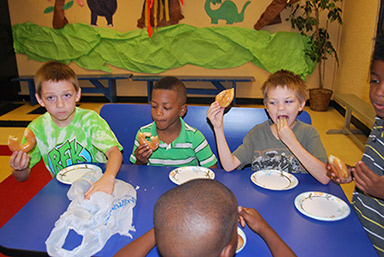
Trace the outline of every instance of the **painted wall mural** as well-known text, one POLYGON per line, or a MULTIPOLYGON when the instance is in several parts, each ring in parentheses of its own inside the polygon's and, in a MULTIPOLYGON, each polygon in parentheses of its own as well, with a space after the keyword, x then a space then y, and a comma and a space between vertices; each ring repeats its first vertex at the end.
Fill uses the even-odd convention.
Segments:
POLYGON ((293 4, 299 1, 300 0, 273 0, 267 7, 257 22, 254 26, 255 30, 260 30, 265 27, 265 26, 270 25, 281 23, 281 19, 280 14, 286 7, 289 4, 293 4))
MULTIPOLYGON (((58 29, 63 28, 68 22, 67 18, 65 16, 65 10, 66 10, 72 7, 74 2, 73 0, 66 3, 66 1, 64 0, 55 0, 54 6, 50 6, 45 9, 44 12, 46 14, 54 12, 53 13, 53 23, 52 21, 53 28, 58 29)), ((84 5, 82 1, 83 0, 76 0, 76 3, 82 7, 84 5)), ((52 0, 47 0, 50 1, 52 0)))
POLYGON ((231 24, 241 22, 244 20, 244 16, 245 10, 247 7, 251 2, 252 1, 247 1, 243 6, 240 12, 239 13, 236 5, 233 1, 229 0, 224 0, 224 2, 221 1, 223 0, 206 0, 205 3, 204 7, 207 14, 211 19, 211 23, 214 24, 218 24, 218 20, 223 19, 221 20, 226 20, 226 24, 231 24), (215 5, 217 4, 221 6, 217 9, 213 9, 211 8, 211 4, 215 5))
POLYGON ((98 16, 100 16, 104 17, 107 21, 108 26, 113 26, 113 16, 117 9, 117 0, 87 0, 87 3, 89 8, 91 12, 91 25, 96 26, 97 26, 97 22, 98 16))

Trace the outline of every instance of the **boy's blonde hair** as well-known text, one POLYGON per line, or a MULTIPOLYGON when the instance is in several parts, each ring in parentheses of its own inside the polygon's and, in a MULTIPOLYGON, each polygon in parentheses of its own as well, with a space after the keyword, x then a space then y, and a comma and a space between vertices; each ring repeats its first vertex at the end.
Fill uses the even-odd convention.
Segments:
POLYGON ((73 85, 76 91, 76 93, 79 89, 79 87, 78 80, 74 71, 67 65, 57 61, 51 61, 46 63, 36 72, 35 79, 36 92, 41 98, 41 86, 43 82, 47 81, 51 81, 56 82, 66 80, 66 81, 70 81, 73 85))
POLYGON ((297 75, 292 72, 285 70, 280 70, 270 75, 269 77, 264 83, 261 89, 263 93, 264 97, 264 102, 268 101, 267 96, 268 90, 272 88, 277 88, 278 86, 285 87, 296 92, 296 95, 300 102, 303 102, 307 100, 307 91, 305 83, 302 78, 298 75, 297 75))

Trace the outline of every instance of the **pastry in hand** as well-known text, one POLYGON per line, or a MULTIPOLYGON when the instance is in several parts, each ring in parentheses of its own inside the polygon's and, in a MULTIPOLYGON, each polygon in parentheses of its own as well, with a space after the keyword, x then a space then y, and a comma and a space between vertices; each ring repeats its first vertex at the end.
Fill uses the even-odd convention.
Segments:
POLYGON ((36 138, 32 130, 28 128, 26 128, 24 132, 24 137, 26 138, 26 142, 24 144, 20 144, 18 138, 14 136, 10 135, 9 134, 8 141, 8 146, 9 148, 12 152, 17 151, 21 151, 27 153, 33 148, 36 142, 36 138))
POLYGON ((232 88, 230 89, 224 90, 220 92, 220 93, 216 95, 215 99, 219 104, 222 107, 228 107, 231 103, 233 101, 234 95, 234 88, 232 88))
POLYGON ((350 174, 346 165, 342 160, 335 156, 331 155, 329 155, 328 162, 331 166, 333 171, 338 178, 343 181, 347 180, 350 178, 350 174))
POLYGON ((147 145, 154 151, 158 148, 159 144, 159 141, 158 136, 152 136, 152 134, 148 132, 138 133, 138 140, 140 145, 147 145), (147 139, 148 137, 150 140, 149 142, 147 139))

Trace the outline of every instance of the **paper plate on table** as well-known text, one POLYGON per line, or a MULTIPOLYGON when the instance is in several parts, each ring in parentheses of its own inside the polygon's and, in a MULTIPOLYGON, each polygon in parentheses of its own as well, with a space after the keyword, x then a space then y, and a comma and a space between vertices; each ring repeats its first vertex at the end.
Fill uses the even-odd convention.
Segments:
POLYGON ((238 237, 238 243, 236 253, 240 252, 245 246, 247 241, 245 234, 241 228, 239 227, 237 227, 238 237))
POLYGON ((288 190, 293 188, 297 186, 298 184, 298 179, 293 175, 287 172, 282 171, 278 170, 261 170, 256 172, 251 175, 251 181, 255 184, 263 188, 273 190, 288 190))
POLYGON ((302 193, 295 198, 295 206, 299 212, 305 215, 314 219, 326 221, 334 221, 343 219, 347 217, 350 213, 350 208, 346 202, 335 196, 327 193, 321 192, 306 192, 302 193))
POLYGON ((210 179, 214 179, 215 175, 215 173, 211 170, 207 168, 198 166, 188 166, 184 167, 176 168, 169 173, 169 177, 171 181, 178 185, 182 184, 190 180, 195 179, 203 178, 210 179))
POLYGON ((86 173, 90 171, 95 171, 100 170, 98 171, 102 172, 102 170, 99 166, 91 164, 75 164, 77 165, 72 165, 67 167, 63 169, 56 175, 56 179, 62 183, 67 184, 71 184, 75 181, 81 177, 86 173))

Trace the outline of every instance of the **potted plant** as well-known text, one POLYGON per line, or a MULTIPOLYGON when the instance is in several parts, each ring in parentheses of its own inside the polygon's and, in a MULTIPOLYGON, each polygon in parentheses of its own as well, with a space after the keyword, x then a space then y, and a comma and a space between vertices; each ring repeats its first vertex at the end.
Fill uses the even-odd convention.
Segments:
POLYGON ((293 29, 297 29, 301 34, 309 36, 311 47, 305 52, 313 62, 318 63, 318 69, 319 81, 318 88, 310 89, 310 109, 318 111, 326 111, 328 107, 332 94, 332 90, 326 89, 324 87, 325 69, 325 62, 329 56, 334 56, 338 65, 338 58, 337 53, 331 41, 328 31, 328 24, 334 22, 342 25, 341 9, 337 4, 337 2, 342 2, 342 0, 302 0, 295 4, 290 5, 291 9, 291 15, 286 19, 291 21, 291 25, 293 29))

